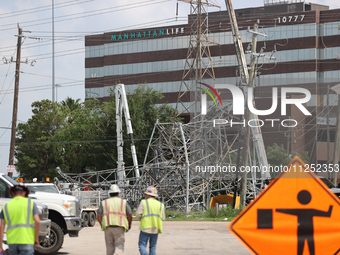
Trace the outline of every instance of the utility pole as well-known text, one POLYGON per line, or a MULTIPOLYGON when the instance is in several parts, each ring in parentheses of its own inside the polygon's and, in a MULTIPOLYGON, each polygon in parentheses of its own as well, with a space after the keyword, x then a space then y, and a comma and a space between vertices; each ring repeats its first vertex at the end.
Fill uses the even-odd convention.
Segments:
MULTIPOLYGON (((335 139, 334 143, 335 143, 334 147, 334 151, 333 166, 335 167, 339 162, 340 144, 340 94, 338 94, 338 103, 337 114, 336 133, 335 139)), ((335 171, 333 171, 332 180, 333 184, 337 186, 337 172, 335 171)))
POLYGON ((52 102, 55 102, 55 47, 54 30, 54 0, 52 0, 52 102))
MULTIPOLYGON (((330 111, 329 104, 329 84, 327 87, 327 166, 330 162, 329 154, 330 138, 329 121, 329 109, 330 111)), ((330 173, 328 170, 328 179, 330 179, 330 173)))
MULTIPOLYGON (((243 166, 247 166, 248 164, 249 143, 250 139, 250 129, 248 125, 247 126, 248 121, 250 118, 251 114, 248 106, 245 111, 244 120, 246 124, 244 137, 242 154, 243 166)), ((254 25, 254 32, 252 36, 252 47, 251 51, 252 51, 250 66, 249 80, 248 87, 253 87, 253 83, 255 75, 256 52, 257 40, 257 35, 258 25, 256 22, 254 25)), ((246 201, 247 181, 247 171, 243 171, 241 177, 241 178, 240 201, 241 205, 245 205, 246 201)), ((244 90, 246 96, 246 89, 245 91, 244 90)))
MULTIPOLYGON (((14 95, 13 110, 12 120, 11 137, 10 150, 9 161, 9 165, 14 165, 14 155, 15 145, 16 129, 17 119, 18 101, 19 81, 20 68, 21 52, 22 33, 22 29, 21 29, 18 24, 18 36, 17 49, 16 62, 15 83, 14 95)), ((13 174, 9 171, 8 176, 12 177, 13 174)))
MULTIPOLYGON (((226 6, 227 8, 231 26, 238 64, 240 72, 241 84, 250 86, 248 69, 245 58, 242 42, 240 37, 236 18, 234 9, 232 4, 232 0, 225 0, 226 6)), ((259 122, 258 116, 254 114, 249 114, 250 117, 255 120, 255 127, 251 127, 253 137, 254 147, 256 151, 258 157, 259 165, 262 166, 261 171, 261 180, 263 181, 268 178, 270 178, 270 172, 264 172, 264 168, 268 169, 268 163, 265 150, 264 145, 262 134, 259 122)), ((250 136, 245 134, 244 139, 244 143, 245 145, 246 138, 250 136)), ((244 159, 246 160, 247 156, 245 151, 244 154, 244 159)), ((245 194, 240 194, 242 202, 242 197, 245 197, 245 194)), ((260 33, 252 31, 248 31, 256 34, 260 34, 260 33)), ((254 74, 253 75, 251 85, 253 84, 254 74)), ((245 122, 245 126, 249 124, 245 122)), ((241 203, 242 206, 246 205, 241 203)), ((256 45, 255 47, 255 53, 256 51, 256 45)), ((253 64, 255 68, 255 62, 253 64)), ((248 147, 248 141, 246 146, 248 147)), ((246 183, 246 180, 242 180, 246 183)), ((252 55, 255 56, 254 52, 252 55)), ((261 34, 263 36, 267 35, 261 34)), ((255 69, 253 70, 255 74, 255 69)), ((245 115, 245 120, 247 117, 245 115)), ((255 105, 252 106, 255 108, 255 105)), ((239 169, 236 170, 239 171, 239 169)))

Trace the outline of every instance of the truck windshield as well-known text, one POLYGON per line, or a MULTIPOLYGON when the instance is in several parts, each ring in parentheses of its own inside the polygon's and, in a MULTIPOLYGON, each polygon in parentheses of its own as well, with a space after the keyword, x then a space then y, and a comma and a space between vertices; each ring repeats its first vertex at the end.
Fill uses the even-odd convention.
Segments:
POLYGON ((36 186, 26 185, 29 190, 33 193, 34 192, 40 192, 55 193, 59 193, 58 189, 53 185, 39 186, 41 185, 37 186, 39 185, 36 186))
POLYGON ((3 178, 10 182, 10 183, 14 185, 18 183, 17 182, 8 176, 7 175, 3 175, 3 178))

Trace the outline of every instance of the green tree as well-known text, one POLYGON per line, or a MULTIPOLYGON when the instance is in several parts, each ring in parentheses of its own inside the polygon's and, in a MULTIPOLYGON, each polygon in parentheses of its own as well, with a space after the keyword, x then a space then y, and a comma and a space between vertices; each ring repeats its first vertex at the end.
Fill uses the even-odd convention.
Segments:
POLYGON ((96 162, 101 162, 96 155, 100 155, 102 145, 101 144, 102 140, 98 133, 97 127, 102 120, 99 115, 100 111, 96 110, 100 105, 99 100, 95 99, 84 102, 85 103, 74 108, 66 106, 64 110, 67 114, 67 124, 64 128, 59 130, 51 140, 56 144, 55 148, 57 152, 61 162, 59 166, 65 172, 81 173, 85 171, 85 169, 96 169, 96 162))
POLYGON ((65 121, 65 116, 63 111, 59 104, 46 100, 32 103, 32 117, 25 123, 19 123, 17 128, 16 141, 16 147, 15 156, 17 160, 16 165, 20 175, 26 179, 38 178, 50 176, 51 177, 55 175, 54 170, 60 163, 60 159, 57 154, 55 149, 55 145, 51 142, 51 138, 56 134, 57 130, 64 128, 67 123, 65 121))
MULTIPOLYGON (((33 114, 27 123, 18 125, 16 154, 18 170, 23 178, 30 179, 36 177, 40 178, 45 176, 52 177, 57 175, 55 169, 58 165, 64 172, 82 173, 86 170, 100 170, 117 168, 116 107, 113 95, 109 102, 100 103, 98 99, 88 100, 82 103, 69 97, 60 104, 45 100, 33 103, 33 114)), ((175 109, 167 105, 156 106, 156 103, 164 96, 159 92, 144 85, 140 85, 137 89, 128 93, 128 100, 138 160, 142 164, 154 125, 157 119, 163 122, 171 122, 175 113, 175 109)), ((124 155, 125 166, 133 166, 129 137, 126 132, 125 119, 123 119, 124 155)))
MULTIPOLYGON (((177 110, 167 104, 163 104, 157 107, 156 104, 159 100, 163 98, 162 92, 149 88, 145 85, 141 85, 136 89, 129 93, 128 102, 132 124, 138 160, 139 163, 142 163, 144 159, 146 150, 155 124, 158 118, 160 122, 167 123, 172 122, 174 116, 177 110)), ((123 127, 124 128, 125 140, 128 141, 124 143, 124 149, 126 156, 126 165, 132 166, 132 161, 129 139, 126 133, 125 121, 123 127)), ((177 121, 181 121, 180 117, 177 121)))
POLYGON ((292 159, 295 155, 299 156, 305 163, 308 163, 309 159, 308 152, 305 151, 301 156, 298 152, 294 152, 290 155, 288 155, 282 144, 280 146, 275 143, 274 142, 273 146, 268 146, 266 150, 267 157, 268 163, 272 166, 285 166, 289 164, 292 159))
POLYGON ((80 99, 77 99, 75 100, 69 97, 68 96, 65 100, 61 101, 61 105, 68 108, 68 109, 72 111, 82 106, 81 102, 80 104, 80 99))

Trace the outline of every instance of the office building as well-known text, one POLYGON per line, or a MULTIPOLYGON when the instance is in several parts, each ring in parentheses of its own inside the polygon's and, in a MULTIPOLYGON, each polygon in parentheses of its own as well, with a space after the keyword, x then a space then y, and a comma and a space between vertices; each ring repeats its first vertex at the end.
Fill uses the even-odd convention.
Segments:
MULTIPOLYGON (((326 161, 333 158, 334 137, 337 100, 337 95, 328 88, 340 83, 340 9, 329 10, 328 6, 302 2, 265 0, 263 7, 241 9, 235 10, 244 50, 250 49, 250 45, 252 34, 246 31, 259 19, 259 32, 267 35, 266 37, 258 36, 257 52, 261 54, 257 62, 257 70, 255 94, 258 109, 267 109, 271 106, 272 87, 288 86, 307 88, 313 96, 306 106, 313 116, 303 116, 299 110, 292 107, 288 109, 286 118, 295 118, 300 124, 294 129, 287 129, 279 127, 262 127, 266 147, 274 143, 283 144, 289 153, 308 151, 313 163, 326 161), (327 145, 327 118, 330 124, 330 140, 329 151, 327 145), (332 155, 327 158, 327 152, 332 155)), ((111 89, 118 83, 124 83, 128 91, 143 83, 162 92, 164 97, 159 104, 166 102, 175 107, 179 93, 190 37, 190 24, 177 25, 118 31, 85 37, 85 86, 86 100, 95 97, 102 101, 108 101, 111 89)), ((214 67, 215 81, 208 79, 204 81, 208 84, 239 84, 237 69, 238 65, 227 11, 209 13, 209 38, 219 44, 209 46, 214 67)), ((284 119, 277 110, 271 118, 284 119)), ((249 64, 250 55, 246 57, 249 64)))

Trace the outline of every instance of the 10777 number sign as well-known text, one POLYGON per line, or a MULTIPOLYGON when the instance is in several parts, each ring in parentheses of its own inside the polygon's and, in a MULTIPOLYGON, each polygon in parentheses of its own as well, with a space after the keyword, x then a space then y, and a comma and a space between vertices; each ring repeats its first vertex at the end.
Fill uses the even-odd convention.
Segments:
POLYGON ((285 23, 296 22, 303 21, 305 17, 305 15, 295 15, 293 16, 288 16, 278 17, 277 19, 279 24, 280 23, 285 23))

